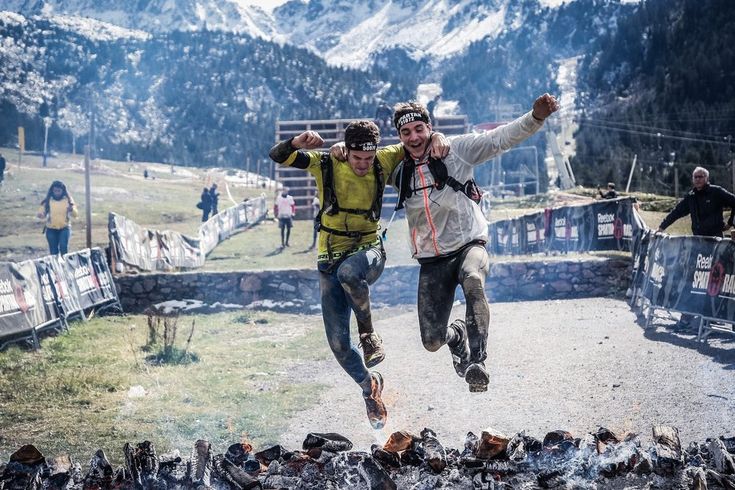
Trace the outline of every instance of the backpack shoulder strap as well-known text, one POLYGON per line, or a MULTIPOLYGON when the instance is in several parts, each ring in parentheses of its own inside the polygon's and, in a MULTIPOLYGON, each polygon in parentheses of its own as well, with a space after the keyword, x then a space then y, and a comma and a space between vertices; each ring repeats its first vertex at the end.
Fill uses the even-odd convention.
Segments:
POLYGON ((376 192, 367 217, 371 221, 379 221, 382 209, 382 202, 385 185, 385 178, 382 166, 376 155, 373 162, 373 167, 375 178, 376 188, 376 192))
POLYGON ((397 211, 403 209, 405 201, 410 195, 412 191, 411 186, 415 169, 415 162, 406 154, 403 161, 399 165, 399 166, 395 181, 395 186, 397 187, 399 196, 394 211, 397 211))

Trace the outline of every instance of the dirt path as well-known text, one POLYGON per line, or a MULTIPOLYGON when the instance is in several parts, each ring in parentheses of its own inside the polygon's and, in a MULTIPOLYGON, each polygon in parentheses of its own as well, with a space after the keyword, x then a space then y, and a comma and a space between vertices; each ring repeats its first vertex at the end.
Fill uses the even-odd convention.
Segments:
MULTIPOLYGON (((392 431, 404 430, 417 434, 426 426, 434 430, 445 445, 461 448, 467 431, 477 433, 489 426, 510 435, 525 429, 527 434, 540 438, 551 430, 564 429, 578 436, 602 426, 615 430, 638 432, 648 442, 652 425, 667 424, 679 427, 682 444, 722 435, 735 436, 735 336, 710 339, 708 345, 697 344, 693 336, 674 334, 662 326, 646 331, 635 323, 635 317, 624 301, 599 298, 580 300, 492 304, 488 363, 491 379, 488 393, 469 394, 466 383, 454 373, 446 346, 434 354, 422 348, 414 308, 378 310, 376 328, 385 340, 387 359, 377 367, 387 381, 383 396, 389 411, 388 425, 380 432, 370 429, 359 390, 333 360, 324 364, 324 371, 316 374, 330 388, 321 393, 319 403, 292 420, 280 443, 289 448, 298 449, 308 432, 338 432, 353 441, 356 449, 368 449, 373 442, 383 442, 392 431)), ((465 306, 456 306, 453 317, 463 314, 465 306)))

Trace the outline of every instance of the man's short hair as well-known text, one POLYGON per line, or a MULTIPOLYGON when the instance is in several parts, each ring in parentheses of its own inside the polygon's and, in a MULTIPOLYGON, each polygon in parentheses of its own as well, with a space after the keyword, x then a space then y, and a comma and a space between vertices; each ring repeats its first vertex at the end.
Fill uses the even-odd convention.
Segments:
POLYGON ((709 176, 709 171, 703 167, 699 166, 693 170, 692 175, 693 175, 698 172, 700 172, 704 174, 705 175, 705 179, 708 180, 709 176))
POLYGON ((372 121, 362 120, 358 120, 350 123, 345 129, 345 144, 348 150, 365 151, 375 151, 380 141, 380 131, 376 124, 372 121))
POLYGON ((394 107, 393 122, 397 130, 400 130, 400 127, 408 123, 418 121, 422 121, 427 124, 430 124, 430 116, 428 110, 424 105, 417 102, 409 102, 405 103, 399 103, 394 107))
POLYGON ((610 181, 607 185, 608 188, 613 189, 615 188, 615 184, 611 182, 610 181))

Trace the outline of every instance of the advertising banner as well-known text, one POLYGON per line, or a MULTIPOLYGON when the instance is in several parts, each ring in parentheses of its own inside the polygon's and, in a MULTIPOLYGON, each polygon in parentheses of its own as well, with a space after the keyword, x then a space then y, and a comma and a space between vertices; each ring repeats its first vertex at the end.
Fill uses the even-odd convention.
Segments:
POLYGON ((648 248, 642 295, 656 307, 728 320, 720 315, 730 309, 729 305, 731 292, 729 282, 733 274, 733 259, 724 255, 732 249, 732 241, 711 237, 654 235, 648 248))
POLYGON ((57 324, 64 318, 91 307, 118 300, 112 276, 103 251, 97 247, 68 254, 64 256, 50 256, 18 263, 0 262, 0 338, 11 336, 29 336, 33 330, 41 326, 57 324))
POLYGON ((590 206, 564 206, 557 208, 553 208, 551 214, 551 236, 549 242, 549 249, 554 251, 569 252, 576 251, 580 252, 589 250, 589 245, 591 240, 590 231, 592 216, 590 206))
POLYGON ((590 250, 608 250, 631 251, 635 231, 642 229, 640 218, 633 207, 633 202, 629 199, 615 199, 596 202, 592 206, 592 210, 594 222, 593 237, 590 246, 590 250))
POLYGON ((544 211, 533 214, 525 215, 521 218, 522 226, 524 233, 524 238, 522 248, 526 253, 544 253, 547 249, 547 244, 546 235, 547 231, 546 214, 544 211))
POLYGON ((204 263, 206 255, 225 239, 261 221, 265 217, 267 209, 264 195, 226 209, 211 218, 199 227, 196 239, 177 232, 145 229, 121 215, 110 213, 108 220, 108 229, 112 255, 117 267, 125 265, 148 271, 158 270, 191 269, 201 267, 204 263))
POLYGON ((509 254, 529 254, 553 251, 565 253, 610 250, 631 251, 636 241, 640 239, 640 233, 647 227, 634 208, 634 198, 619 198, 580 205, 558 207, 508 220, 497 221, 489 225, 490 251, 498 255, 509 254))
POLYGON ((69 276, 72 280, 78 291, 80 304, 84 310, 105 302, 107 300, 103 291, 103 287, 93 265, 90 251, 88 249, 78 252, 65 255, 64 258, 69 276))
POLYGON ((41 287, 36 272, 34 264, 30 261, 20 263, 0 262, 0 338, 30 332, 36 326, 46 323, 49 319, 42 301, 41 287))

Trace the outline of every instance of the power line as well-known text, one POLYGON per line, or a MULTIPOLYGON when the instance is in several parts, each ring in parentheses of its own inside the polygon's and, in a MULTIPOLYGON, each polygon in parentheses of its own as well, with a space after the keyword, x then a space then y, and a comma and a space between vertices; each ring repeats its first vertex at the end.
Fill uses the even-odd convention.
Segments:
POLYGON ((580 126, 586 125, 595 128, 640 135, 657 137, 676 140, 695 142, 708 143, 714 145, 727 146, 731 146, 730 142, 726 141, 721 141, 706 139, 681 136, 668 135, 663 133, 657 132, 655 133, 622 128, 614 127, 592 122, 586 121, 580 121, 580 126))

